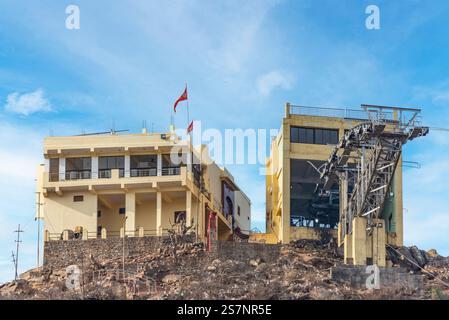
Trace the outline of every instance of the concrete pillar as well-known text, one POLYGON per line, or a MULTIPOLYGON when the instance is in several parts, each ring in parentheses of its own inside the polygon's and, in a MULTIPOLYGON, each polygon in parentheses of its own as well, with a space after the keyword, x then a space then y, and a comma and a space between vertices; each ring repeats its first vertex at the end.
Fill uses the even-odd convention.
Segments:
POLYGON ((289 118, 290 114, 290 103, 287 102, 285 105, 285 118, 289 118))
POLYGON ((187 172, 192 172, 192 164, 193 162, 191 146, 191 137, 189 134, 187 137, 187 141, 188 143, 186 159, 187 163, 187 172))
POLYGON ((65 179, 66 163, 66 159, 64 157, 60 157, 62 158, 59 158, 59 181, 64 181, 65 179))
POLYGON ((48 230, 44 230, 44 242, 48 242, 50 239, 50 232, 48 230))
POLYGON ((366 218, 362 217, 354 217, 352 224, 352 249, 353 265, 366 265, 367 256, 366 247, 366 228, 367 222, 366 218))
POLYGON ((111 179, 119 179, 119 169, 111 169, 111 179))
POLYGON ((98 156, 93 156, 91 162, 91 178, 94 179, 98 179, 99 175, 98 171, 99 169, 99 160, 98 156))
POLYGON ((156 232, 158 236, 162 236, 162 196, 161 192, 157 192, 156 199, 156 228, 157 232, 156 232))
POLYGON ((84 240, 88 240, 89 236, 89 233, 87 229, 85 228, 83 228, 82 239, 84 240))
POLYGON ((125 236, 125 231, 123 227, 121 227, 120 230, 120 238, 124 238, 125 236))
POLYGON ((338 225, 338 245, 340 245, 342 240, 341 238, 341 234, 343 231, 343 225, 341 224, 342 218, 346 212, 348 205, 348 174, 346 171, 340 181, 340 222, 338 225))
POLYGON ((157 176, 161 176, 162 174, 162 154, 158 153, 157 156, 157 176))
POLYGON ((124 160, 124 177, 130 177, 130 155, 125 155, 124 160))
POLYGON ((191 226, 192 222, 192 195, 191 190, 187 190, 186 193, 186 226, 189 227, 191 226))
POLYGON ((282 170, 280 183, 282 183, 282 207, 281 232, 280 236, 282 243, 286 244, 290 243, 290 180, 290 161, 288 148, 290 147, 288 142, 289 140, 285 139, 287 131, 289 131, 285 125, 283 136, 284 136, 282 149, 283 147, 283 170, 282 170))
POLYGON ((372 240, 373 263, 378 265, 376 266, 382 267, 386 267, 386 236, 385 223, 383 219, 378 219, 374 220, 378 227, 373 229, 372 240))
POLYGON ((337 236, 337 246, 340 246, 342 242, 342 228, 341 219, 339 225, 338 223, 337 236))
POLYGON ((138 236, 140 237, 144 237, 144 228, 143 227, 139 227, 138 230, 138 236))
POLYGON ((68 230, 64 230, 62 236, 63 240, 68 240, 69 237, 68 230))
POLYGON ((347 264, 351 264, 353 263, 352 240, 351 234, 346 234, 344 237, 344 263, 347 264))
POLYGON ((101 230, 101 237, 102 239, 106 239, 107 237, 107 229, 103 227, 101 230))
POLYGON ((125 230, 125 234, 134 236, 136 234, 134 234, 136 230, 136 217, 135 192, 127 192, 125 198, 125 211, 126 215, 125 230))
POLYGON ((44 158, 44 171, 45 173, 49 173, 50 169, 50 159, 46 158, 45 160, 44 158))

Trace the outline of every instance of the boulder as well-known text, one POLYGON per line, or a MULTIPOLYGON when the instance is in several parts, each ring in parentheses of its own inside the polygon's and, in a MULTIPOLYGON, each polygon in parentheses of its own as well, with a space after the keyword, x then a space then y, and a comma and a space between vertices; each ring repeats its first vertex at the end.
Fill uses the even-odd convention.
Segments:
POLYGON ((177 282, 181 280, 181 276, 177 274, 169 274, 165 276, 164 276, 162 280, 163 283, 170 284, 177 282))

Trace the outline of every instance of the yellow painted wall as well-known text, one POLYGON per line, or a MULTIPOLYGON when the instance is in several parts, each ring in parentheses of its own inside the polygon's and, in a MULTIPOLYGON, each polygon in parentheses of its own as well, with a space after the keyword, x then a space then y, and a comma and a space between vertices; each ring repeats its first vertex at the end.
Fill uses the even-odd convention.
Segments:
POLYGON ((97 195, 86 192, 72 192, 70 193, 65 193, 64 196, 59 196, 55 194, 49 194, 45 199, 44 209, 45 215, 44 221, 45 225, 45 229, 52 233, 60 233, 66 229, 74 230, 76 226, 81 226, 85 228, 90 232, 97 232, 97 195), (84 201, 80 202, 73 202, 73 196, 80 195, 84 196, 84 201))
POLYGON ((108 232, 118 232, 123 225, 124 221, 125 215, 121 214, 119 214, 119 208, 124 207, 126 206, 124 205, 116 205, 111 208, 112 209, 107 208, 100 204, 98 209, 101 211, 101 216, 98 220, 98 225, 104 227, 102 228, 106 228, 108 232))
MULTIPOLYGON (((136 204, 136 227, 143 227, 145 231, 150 231, 156 233, 157 229, 156 224, 156 199, 153 200, 145 201, 140 204, 136 204)), ((162 208, 162 212, 164 215, 164 205, 162 208)))
MULTIPOLYGON (((291 241, 303 239, 314 240, 320 240, 320 235, 316 228, 298 227, 291 227, 290 239, 291 241)), ((333 238, 337 239, 337 230, 331 229, 333 230, 329 230, 333 238)))

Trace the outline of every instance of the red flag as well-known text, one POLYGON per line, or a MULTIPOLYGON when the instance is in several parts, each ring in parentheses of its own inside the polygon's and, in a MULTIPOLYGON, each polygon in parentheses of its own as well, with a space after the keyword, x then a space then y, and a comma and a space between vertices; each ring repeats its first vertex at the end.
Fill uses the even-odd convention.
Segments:
POLYGON ((176 108, 179 102, 184 101, 188 99, 187 86, 186 87, 183 93, 177 100, 174 105, 174 111, 176 114, 176 108))
POLYGON ((193 129, 193 120, 192 120, 187 129, 187 133, 190 133, 193 129))

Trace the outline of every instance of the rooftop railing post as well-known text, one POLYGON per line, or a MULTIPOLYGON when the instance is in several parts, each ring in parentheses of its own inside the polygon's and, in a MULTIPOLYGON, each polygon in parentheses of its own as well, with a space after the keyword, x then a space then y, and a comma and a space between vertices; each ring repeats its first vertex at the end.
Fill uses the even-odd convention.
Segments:
POLYGON ((291 106, 289 102, 288 101, 285 105, 285 117, 288 118, 290 116, 291 106))

